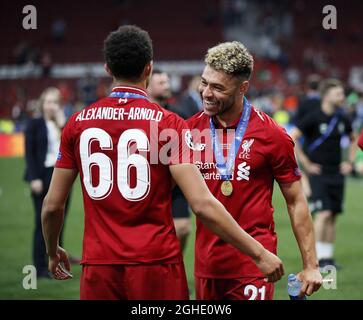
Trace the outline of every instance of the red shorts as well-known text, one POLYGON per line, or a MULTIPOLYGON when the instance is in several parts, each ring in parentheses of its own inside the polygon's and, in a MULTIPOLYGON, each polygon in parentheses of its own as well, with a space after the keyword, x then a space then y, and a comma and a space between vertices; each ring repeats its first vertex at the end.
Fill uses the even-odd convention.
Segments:
POLYGON ((265 282, 263 278, 248 278, 226 279, 221 279, 203 278, 195 277, 196 299, 199 300, 273 300, 274 288, 274 284, 272 283, 265 282))
POLYGON ((167 299, 172 300, 189 300, 189 295, 187 281, 183 262, 176 264, 140 265, 83 265, 80 288, 80 299, 85 300, 161 300, 167 299))

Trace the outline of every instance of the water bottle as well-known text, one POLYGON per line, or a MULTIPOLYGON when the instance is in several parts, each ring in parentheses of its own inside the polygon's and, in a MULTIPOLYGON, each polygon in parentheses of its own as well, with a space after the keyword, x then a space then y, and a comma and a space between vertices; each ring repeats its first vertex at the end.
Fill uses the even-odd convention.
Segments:
POLYGON ((306 296, 304 295, 303 297, 299 297, 299 295, 301 288, 302 282, 299 280, 297 278, 295 274, 290 274, 288 277, 288 287, 287 285, 288 294, 291 300, 306 300, 306 296))

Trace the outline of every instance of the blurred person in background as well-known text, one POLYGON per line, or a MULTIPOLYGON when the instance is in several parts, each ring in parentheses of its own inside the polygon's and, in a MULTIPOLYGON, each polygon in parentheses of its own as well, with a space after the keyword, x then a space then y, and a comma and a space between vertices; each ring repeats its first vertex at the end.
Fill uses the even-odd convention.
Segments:
POLYGON ((42 71, 42 75, 45 79, 46 78, 50 77, 52 68, 52 57, 50 53, 48 52, 44 52, 41 56, 40 63, 42 71))
MULTIPOLYGON (((177 236, 180 242, 183 252, 186 246, 186 243, 191 227, 189 208, 188 203, 179 187, 175 186, 172 192, 172 213, 177 236)), ((168 104, 168 100, 170 99, 172 94, 171 91, 170 79, 167 73, 157 69, 154 69, 147 89, 149 95, 152 100, 164 108, 179 115, 181 117, 185 119, 186 117, 184 110, 178 109, 168 104)))
POLYGON ((353 132, 351 121, 344 113, 342 107, 345 101, 344 87, 340 81, 335 79, 326 79, 320 84, 321 106, 307 113, 305 117, 297 121, 296 126, 293 130, 291 135, 296 144, 297 155, 309 180, 311 191, 310 203, 311 211, 316 214, 314 222, 316 239, 316 248, 320 268, 330 265, 337 266, 333 257, 334 245, 336 234, 336 216, 343 211, 343 204, 345 180, 345 176, 351 173, 354 164, 356 147, 356 138, 353 132), (349 135, 351 142, 347 161, 342 161, 341 137, 349 135), (299 139, 304 136, 304 144, 302 148, 299 139))
POLYGON ((299 121, 310 112, 320 108, 320 100, 319 85, 321 81, 321 77, 317 74, 311 74, 307 79, 306 85, 307 89, 306 93, 300 99, 298 108, 295 117, 295 121, 299 121))
MULTIPOLYGON (((293 123, 297 122, 303 119, 306 115, 319 109, 321 101, 319 89, 319 86, 322 80, 320 75, 316 74, 312 74, 307 77, 306 82, 306 93, 300 97, 299 102, 298 108, 295 116, 293 120, 293 123)), ((311 190, 308 177, 303 171, 302 173, 302 179, 301 179, 303 187, 304 193, 308 199, 311 195, 311 190)), ((304 142, 304 139, 305 138, 301 137, 300 142, 303 146, 304 142)))
POLYGON ((97 93, 98 79, 97 79, 92 75, 91 71, 88 71, 83 78, 79 79, 77 83, 78 95, 78 99, 83 103, 86 105, 89 105, 93 103, 97 100, 97 93))
POLYGON ((63 81, 57 85, 60 92, 61 98, 63 104, 63 108, 66 119, 67 120, 69 119, 71 115, 75 112, 74 100, 75 100, 73 88, 65 81, 63 81))
POLYGON ((192 78, 189 83, 188 88, 181 98, 178 104, 178 110, 182 110, 180 111, 187 117, 185 118, 189 118, 203 109, 202 101, 199 92, 199 87, 201 79, 199 75, 193 77, 192 78))
POLYGON ((56 19, 52 20, 51 31, 53 41, 57 43, 61 43, 64 41, 66 34, 67 28, 67 24, 65 20, 62 18, 60 17, 56 19))
MULTIPOLYGON (((41 210, 45 196, 48 191, 55 163, 56 162, 59 148, 61 131, 66 121, 61 104, 60 91, 54 87, 49 87, 42 92, 39 101, 40 111, 41 117, 30 119, 25 131, 25 157, 26 163, 25 180, 29 182, 35 213, 35 225, 33 243, 33 250, 32 252, 34 265, 37 271, 37 277, 50 277, 48 273, 48 260, 46 254, 46 250, 42 232, 41 221, 41 210)), ((73 264, 80 261, 76 258, 72 258, 73 264)), ((66 208, 68 207, 68 202, 66 208)))
POLYGON ((290 116, 288 112, 284 107, 284 102, 285 98, 283 94, 279 91, 278 91, 271 93, 270 97, 273 108, 272 117, 276 122, 287 130, 288 128, 289 123, 290 119, 290 116))
POLYGON ((167 110, 173 112, 177 114, 184 119, 188 117, 184 114, 183 110, 180 110, 168 102, 172 99, 171 83, 169 75, 165 72, 159 69, 155 68, 153 71, 149 84, 147 89, 151 99, 167 110))

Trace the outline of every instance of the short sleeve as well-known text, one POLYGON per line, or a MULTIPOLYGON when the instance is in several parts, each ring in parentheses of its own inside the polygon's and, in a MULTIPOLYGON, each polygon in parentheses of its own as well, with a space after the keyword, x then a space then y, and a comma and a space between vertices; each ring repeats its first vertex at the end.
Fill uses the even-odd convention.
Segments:
POLYGON ((72 135, 72 130, 74 123, 74 117, 71 117, 65 126, 62 131, 60 147, 55 167, 58 168, 76 169, 77 167, 74 151, 74 141, 75 141, 73 133, 72 135))
POLYGON ((287 133, 284 129, 275 124, 275 128, 272 129, 269 136, 272 138, 267 146, 268 150, 268 158, 273 171, 273 175, 277 182, 282 183, 290 183, 299 180, 301 177, 301 173, 298 166, 295 155, 294 150, 294 143, 291 137, 287 133))
POLYGON ((312 117, 312 114, 308 113, 310 114, 304 115, 306 116, 301 119, 299 119, 296 123, 296 127, 305 135, 309 134, 311 132, 314 125, 314 117, 312 117))
POLYGON ((350 135, 353 131, 352 127, 352 123, 351 120, 347 117, 345 117, 345 134, 350 135))
POLYGON ((177 115, 172 113, 171 112, 167 119, 167 129, 170 133, 170 138, 169 142, 170 146, 168 156, 168 164, 171 165, 186 163, 192 163, 192 157, 191 150, 189 146, 192 138, 187 122, 177 115))

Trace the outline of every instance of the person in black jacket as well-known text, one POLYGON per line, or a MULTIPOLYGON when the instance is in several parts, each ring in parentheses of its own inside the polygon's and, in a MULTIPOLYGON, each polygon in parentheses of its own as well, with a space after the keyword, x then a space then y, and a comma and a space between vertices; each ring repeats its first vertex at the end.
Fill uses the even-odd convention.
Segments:
POLYGON ((45 245, 42 233, 41 222, 41 211, 44 198, 49 188, 55 162, 56 162, 59 148, 61 131, 66 121, 65 116, 60 104, 60 93, 58 89, 54 87, 49 87, 41 94, 39 103, 41 116, 30 120, 26 128, 25 135, 25 157, 26 163, 25 180, 29 182, 35 213, 35 226, 33 242, 33 263, 36 268, 38 277, 49 277, 45 245))
POLYGON ((317 74, 312 74, 308 76, 306 83, 307 90, 304 96, 299 99, 299 104, 295 118, 295 122, 302 120, 307 114, 315 111, 320 108, 321 100, 319 89, 319 86, 321 82, 321 77, 317 74))
MULTIPOLYGON (((187 239, 191 229, 189 207, 188 203, 181 190, 178 186, 175 186, 172 192, 172 213, 177 236, 180 242, 182 250, 184 251, 187 239)), ((148 92, 151 99, 167 110, 173 112, 186 120, 187 115, 181 110, 168 104, 167 102, 171 97, 171 89, 170 80, 168 74, 158 69, 154 69, 148 87, 148 92)))
MULTIPOLYGON (((307 89, 304 95, 300 97, 299 101, 299 105, 296 113, 293 120, 294 125, 299 122, 305 117, 309 114, 314 113, 315 111, 320 109, 321 101, 319 86, 322 80, 320 75, 316 74, 312 74, 307 77, 306 82, 306 87, 307 89)), ((311 198, 311 189, 308 178, 305 172, 302 171, 302 177, 301 179, 303 187, 304 192, 307 198, 311 198)), ((300 143, 304 144, 304 139, 302 138, 300 143)))
POLYGON ((179 102, 178 106, 178 110, 182 110, 180 111, 185 115, 187 119, 191 117, 203 109, 202 102, 199 91, 199 87, 201 80, 201 78, 198 74, 197 76, 192 77, 189 83, 188 88, 184 93, 179 102))

